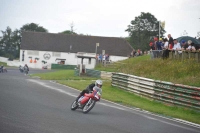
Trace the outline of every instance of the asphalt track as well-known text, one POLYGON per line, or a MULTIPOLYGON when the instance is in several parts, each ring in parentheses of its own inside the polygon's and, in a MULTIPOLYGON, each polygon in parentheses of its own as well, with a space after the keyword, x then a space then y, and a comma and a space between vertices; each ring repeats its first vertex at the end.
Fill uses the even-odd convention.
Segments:
MULTIPOLYGON (((41 80, 27 76, 21 73, 16 69, 8 69, 8 73, 0 73, 0 133, 200 133, 200 125, 195 124, 178 120, 155 115, 149 112, 144 111, 140 111, 140 109, 134 108, 136 109, 129 108, 103 100, 97 103, 93 109, 87 114, 83 114, 81 110, 71 111, 70 106, 74 99, 80 92, 76 90, 53 82, 54 81, 41 80)), ((47 70, 31 70, 30 73, 47 72, 47 70)))

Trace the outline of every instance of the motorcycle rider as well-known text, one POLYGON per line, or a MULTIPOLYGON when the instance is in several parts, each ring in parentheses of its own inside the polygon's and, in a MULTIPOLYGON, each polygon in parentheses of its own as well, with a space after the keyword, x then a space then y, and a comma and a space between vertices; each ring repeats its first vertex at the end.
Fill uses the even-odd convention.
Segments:
POLYGON ((93 91, 94 89, 100 92, 101 93, 102 93, 102 89, 101 88, 103 84, 103 82, 102 81, 98 79, 97 81, 96 79, 96 82, 89 85, 86 89, 82 91, 78 97, 76 99, 76 103, 80 97, 83 96, 84 96, 85 93, 88 93, 93 91))
POLYGON ((25 64, 24 69, 25 72, 28 72, 24 75, 28 74, 29 68, 27 64, 25 64))
POLYGON ((2 64, 0 67, 0 72, 4 73, 3 72, 3 70, 4 66, 2 64))
POLYGON ((25 63, 24 68, 25 70, 29 71, 28 65, 26 64, 25 63))

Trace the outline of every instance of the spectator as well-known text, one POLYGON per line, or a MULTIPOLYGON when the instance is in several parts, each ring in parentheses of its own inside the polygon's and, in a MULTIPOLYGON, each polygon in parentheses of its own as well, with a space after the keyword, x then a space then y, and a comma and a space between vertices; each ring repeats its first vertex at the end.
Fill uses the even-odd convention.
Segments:
POLYGON ((160 38, 159 41, 161 47, 161 51, 164 47, 164 39, 160 38))
POLYGON ((162 58, 165 59, 169 57, 169 49, 168 51, 169 45, 167 37, 166 39, 165 37, 164 42, 163 53, 162 58))
POLYGON ((157 50, 162 50, 162 38, 160 38, 159 41, 156 41, 157 50))
MULTIPOLYGON (((180 43, 176 40, 178 39, 174 39, 174 45, 172 49, 176 51, 178 51, 179 54, 182 53, 180 43)), ((176 52, 175 53, 176 55, 176 52)))
POLYGON ((166 38, 162 41, 164 41, 164 44, 163 49, 168 49, 169 43, 167 38, 166 38))
POLYGON ((137 51, 134 49, 133 54, 135 57, 136 55, 137 51))
POLYGON ((103 62, 104 64, 105 62, 105 53, 102 58, 103 62))
POLYGON ((193 44, 191 40, 188 40, 188 48, 185 49, 188 50, 195 51, 196 50, 194 46, 194 42, 193 44))
POLYGON ((103 62, 102 61, 102 54, 99 54, 99 58, 97 59, 99 59, 99 63, 103 62))
POLYGON ((137 50, 138 56, 142 53, 140 53, 140 49, 137 50))
POLYGON ((173 37, 172 39, 171 34, 168 34, 169 41, 169 45, 168 48, 171 49, 172 49, 174 44, 173 41, 173 37))
POLYGON ((107 55, 107 60, 108 62, 110 57, 108 53, 107 55))
POLYGON ((157 44, 158 38, 156 37, 154 37, 154 47, 156 51, 157 49, 157 44))
POLYGON ((188 45, 185 40, 182 40, 181 42, 181 46, 182 50, 187 50, 185 49, 189 46, 188 45))
POLYGON ((153 41, 152 43, 151 41, 149 45, 151 50, 155 50, 155 48, 153 44, 153 41))

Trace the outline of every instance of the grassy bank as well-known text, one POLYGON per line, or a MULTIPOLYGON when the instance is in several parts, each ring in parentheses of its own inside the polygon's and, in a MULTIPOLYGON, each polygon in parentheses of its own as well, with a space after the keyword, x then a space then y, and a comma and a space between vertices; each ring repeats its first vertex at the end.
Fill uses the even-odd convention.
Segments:
POLYGON ((181 61, 177 60, 173 60, 167 59, 168 60, 156 59, 150 59, 149 55, 145 55, 147 56, 143 56, 131 58, 120 62, 121 63, 114 63, 104 67, 100 65, 95 68, 98 70, 109 70, 117 72, 125 73, 148 78, 158 80, 166 81, 171 82, 177 84, 182 84, 187 85, 200 87, 200 80, 199 82, 200 74, 200 63, 192 59, 181 61))
MULTIPOLYGON (((200 124, 200 112, 197 112, 192 110, 188 110, 178 107, 172 107, 153 101, 151 101, 147 99, 133 94, 120 89, 115 87, 111 86, 111 81, 107 80, 105 80, 103 86, 103 93, 102 98, 124 105, 132 107, 136 107, 153 112, 159 114, 167 116, 170 116, 186 120, 200 124)), ((35 74, 31 76, 39 76, 43 79, 47 79, 56 80, 60 83, 65 85, 70 86, 79 90, 81 90, 85 89, 88 85, 96 80, 96 78, 82 77, 78 77, 74 76, 73 70, 60 70, 62 71, 58 71, 49 73, 35 74)))

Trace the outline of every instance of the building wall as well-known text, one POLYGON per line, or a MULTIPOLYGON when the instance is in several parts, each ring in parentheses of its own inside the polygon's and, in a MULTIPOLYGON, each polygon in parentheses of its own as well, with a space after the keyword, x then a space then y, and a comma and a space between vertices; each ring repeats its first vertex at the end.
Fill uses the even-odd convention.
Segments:
MULTIPOLYGON (((42 67, 47 65, 49 69, 50 67, 51 69, 51 64, 59 64, 57 63, 61 61, 60 60, 56 60, 57 58, 61 59, 65 59, 65 65, 76 65, 81 64, 81 59, 79 58, 77 58, 77 54, 75 53, 68 53, 60 52, 44 51, 40 51, 24 50, 21 49, 20 52, 20 63, 25 64, 26 64, 31 68, 37 68, 41 69, 42 67), (35 58, 39 58, 40 59, 36 62, 38 63, 34 63, 35 58), (22 59, 23 51, 24 51, 24 61, 22 61, 22 59), (49 59, 45 59, 44 55, 48 55, 49 59), (42 61, 48 62, 45 65, 43 62, 42 61), (31 58, 29 57, 32 57, 32 63, 30 63, 31 58)), ((96 60, 93 58, 92 58, 90 63, 89 64, 89 59, 85 59, 87 58, 83 59, 83 63, 87 69, 93 69, 95 66, 96 60)), ((110 60, 113 62, 123 60, 128 58, 129 57, 116 56, 110 55, 110 60)), ((86 56, 90 56, 93 57, 94 55, 94 53, 85 53, 86 56)))
POLYGON ((110 58, 111 61, 114 62, 122 60, 128 59, 128 57, 118 56, 111 55, 110 58))
MULTIPOLYGON (((76 53, 69 53, 57 52, 55 53, 59 53, 59 55, 55 55, 54 53, 56 52, 46 51, 36 51, 26 50, 20 50, 20 62, 23 62, 23 64, 27 64, 29 67, 34 68, 42 68, 44 66, 48 65, 48 68, 50 68, 51 64, 59 64, 57 63, 61 61, 59 60, 55 60, 58 59, 65 59, 65 65, 76 65, 81 64, 81 59, 76 57, 76 53), (39 59, 36 64, 35 62, 34 64, 34 59, 36 58, 40 58, 39 59), (48 55, 50 57, 49 59, 45 59, 44 55, 48 55), (23 51, 24 51, 24 61, 22 61, 22 59, 23 51), (43 62, 42 61, 48 62, 45 65, 43 62), (29 57, 32 57, 32 63, 30 63, 31 58, 29 57)), ((95 59, 91 59, 90 65, 88 59, 83 59, 83 63, 86 67, 86 68, 90 69, 94 68, 95 64, 95 59)))

